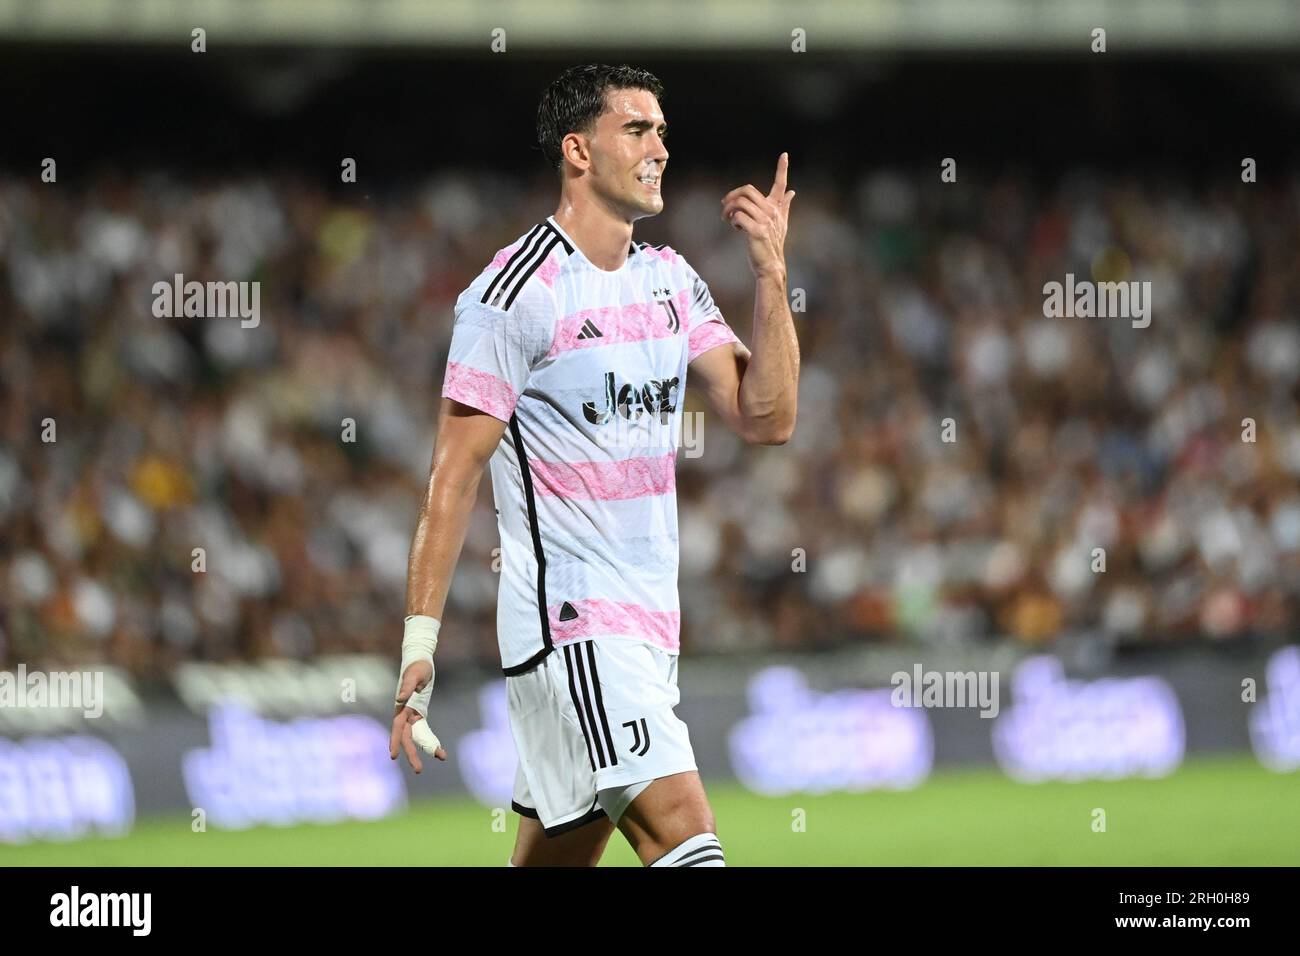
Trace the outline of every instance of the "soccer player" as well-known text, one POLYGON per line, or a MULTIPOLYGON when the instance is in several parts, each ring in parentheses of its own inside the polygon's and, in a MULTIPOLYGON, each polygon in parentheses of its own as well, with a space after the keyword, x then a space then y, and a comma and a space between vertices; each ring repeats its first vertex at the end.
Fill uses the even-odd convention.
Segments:
POLYGON ((783 444, 795 426, 799 353, 787 297, 784 243, 793 191, 787 191, 788 155, 781 154, 770 191, 742 185, 721 198, 721 217, 743 235, 756 284, 752 353, 738 340, 715 305, 705 282, 676 250, 632 241, 635 222, 663 211, 662 185, 669 156, 658 78, 629 66, 584 65, 567 70, 543 92, 538 111, 539 146, 560 177, 559 208, 502 250, 458 298, 431 471, 410 554, 405 638, 389 756, 403 750, 416 773, 422 769, 416 744, 443 760, 447 755, 425 721, 433 682, 432 659, 446 598, 484 467, 490 464, 502 552, 497 628, 518 765, 512 807, 522 817, 511 865, 596 865, 616 825, 646 866, 723 866, 724 856, 684 723, 676 716, 679 622, 675 464, 685 385, 696 387, 724 423, 749 444, 783 444))

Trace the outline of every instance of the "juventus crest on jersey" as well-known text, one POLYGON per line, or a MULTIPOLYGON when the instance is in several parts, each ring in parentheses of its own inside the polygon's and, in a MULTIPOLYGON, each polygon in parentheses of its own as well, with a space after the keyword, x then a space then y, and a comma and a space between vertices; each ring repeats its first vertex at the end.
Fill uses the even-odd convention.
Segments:
POLYGON ((551 216, 502 250, 459 297, 442 395, 506 421, 509 427, 490 463, 502 545, 502 564, 497 623, 503 669, 510 675, 535 667, 558 644, 595 637, 641 641, 675 653, 679 647, 678 542, 675 488, 676 444, 689 363, 705 351, 738 341, 712 300, 708 287, 682 256, 669 247, 633 243, 621 269, 600 270, 586 258, 551 216))

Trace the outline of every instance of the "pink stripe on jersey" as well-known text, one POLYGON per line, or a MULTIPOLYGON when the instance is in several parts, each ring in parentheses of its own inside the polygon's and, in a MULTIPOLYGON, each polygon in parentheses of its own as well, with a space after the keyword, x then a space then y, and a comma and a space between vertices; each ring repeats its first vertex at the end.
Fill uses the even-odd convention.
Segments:
POLYGON ((548 462, 529 459, 529 465, 534 478, 535 491, 539 496, 588 500, 622 500, 674 493, 676 455, 674 451, 659 457, 644 457, 613 461, 577 462, 548 462))
MULTIPOLYGON (((670 326, 668 312, 655 301, 625 305, 586 309, 567 316, 559 321, 548 357, 552 358, 565 351, 620 343, 672 337, 677 334, 670 326), (578 338, 589 321, 601 333, 578 338)), ((686 314, 679 303, 678 308, 679 323, 686 322, 686 314)))
POLYGON ((680 258, 676 251, 671 248, 666 246, 662 249, 657 249, 653 246, 648 245, 642 249, 644 253, 652 257, 656 257, 670 263, 676 263, 680 258))
POLYGON ((694 361, 699 355, 716 347, 739 341, 735 334, 725 323, 716 321, 709 321, 697 326, 689 335, 689 356, 688 361, 694 361))
POLYGON ((642 638, 660 647, 673 651, 680 650, 680 612, 651 610, 636 604, 599 599, 567 601, 579 615, 574 619, 565 621, 559 618, 563 604, 548 606, 547 611, 553 642, 558 644, 589 637, 607 635, 624 635, 642 638))
POLYGON ((510 258, 520 247, 522 243, 516 243, 497 251, 488 268, 497 269, 503 268, 510 258))
MULTIPOLYGON (((555 279, 561 269, 561 260, 554 250, 538 268, 533 274, 549 287, 553 287, 555 279)), ((557 249, 562 248, 557 245, 557 249)))
POLYGON ((449 360, 444 380, 442 395, 485 412, 503 421, 508 421, 513 413, 518 397, 510 384, 489 373, 449 360))

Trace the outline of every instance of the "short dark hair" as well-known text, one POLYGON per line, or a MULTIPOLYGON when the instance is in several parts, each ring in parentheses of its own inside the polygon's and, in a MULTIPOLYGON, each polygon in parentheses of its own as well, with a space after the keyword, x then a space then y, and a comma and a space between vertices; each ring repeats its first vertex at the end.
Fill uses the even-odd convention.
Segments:
POLYGON ((637 89, 649 91, 662 103, 663 87, 659 79, 647 71, 626 65, 585 64, 568 68, 545 89, 540 99, 537 116, 537 138, 545 161, 556 170, 562 169, 561 142, 571 131, 591 135, 597 119, 606 110, 606 95, 610 90, 637 89))

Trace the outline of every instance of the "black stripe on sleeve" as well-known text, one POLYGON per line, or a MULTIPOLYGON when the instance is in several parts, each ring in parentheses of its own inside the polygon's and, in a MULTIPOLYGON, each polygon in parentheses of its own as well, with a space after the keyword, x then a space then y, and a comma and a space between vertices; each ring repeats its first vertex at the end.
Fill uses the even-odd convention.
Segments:
POLYGON ((535 262, 530 265, 513 285, 502 307, 504 310, 509 310, 519 293, 532 275, 548 257, 554 248, 560 241, 557 235, 545 246, 535 262))
POLYGON ((524 255, 515 261, 492 297, 488 300, 487 304, 499 307, 502 298, 512 290, 519 279, 520 273, 524 273, 525 280, 540 260, 538 254, 542 247, 548 240, 548 232, 542 228, 531 241, 524 255))
POLYGON ((565 250, 570 256, 573 252, 573 247, 558 230, 557 230, 548 222, 542 223, 558 240, 565 250))
POLYGON ((491 281, 480 302, 485 305, 490 302, 498 287, 512 271, 520 265, 522 259, 527 257, 529 249, 543 231, 543 225, 539 224, 527 234, 525 238, 503 267, 491 281))

